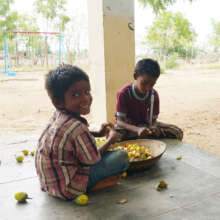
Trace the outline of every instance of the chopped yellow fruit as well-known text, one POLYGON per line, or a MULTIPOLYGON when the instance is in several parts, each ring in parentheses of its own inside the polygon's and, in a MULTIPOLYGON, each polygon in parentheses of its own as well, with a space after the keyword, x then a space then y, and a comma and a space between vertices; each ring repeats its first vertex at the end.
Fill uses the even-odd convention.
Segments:
POLYGON ((127 143, 123 145, 118 145, 114 146, 113 150, 117 150, 122 149, 126 150, 130 159, 130 162, 135 161, 140 161, 147 160, 152 158, 152 154, 146 146, 140 145, 136 143, 134 144, 127 143))

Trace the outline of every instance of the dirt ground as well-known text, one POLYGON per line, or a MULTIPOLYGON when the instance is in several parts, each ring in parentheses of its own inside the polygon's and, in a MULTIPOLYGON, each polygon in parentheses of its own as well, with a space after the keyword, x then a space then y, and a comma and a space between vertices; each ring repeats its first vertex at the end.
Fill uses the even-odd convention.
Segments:
MULTIPOLYGON (((159 120, 163 122, 175 124, 184 129, 184 142, 192 144, 215 154, 220 155, 220 69, 213 70, 199 69, 181 70, 169 71, 165 74, 161 75, 155 88, 157 89, 160 95, 161 109, 159 120)), ((54 109, 44 89, 44 76, 46 72, 40 71, 34 72, 19 72, 16 77, 8 77, 4 74, 0 74, 0 136, 11 135, 22 133, 40 133, 45 126, 50 116, 54 109)), ((96 95, 94 90, 92 95, 96 95)))

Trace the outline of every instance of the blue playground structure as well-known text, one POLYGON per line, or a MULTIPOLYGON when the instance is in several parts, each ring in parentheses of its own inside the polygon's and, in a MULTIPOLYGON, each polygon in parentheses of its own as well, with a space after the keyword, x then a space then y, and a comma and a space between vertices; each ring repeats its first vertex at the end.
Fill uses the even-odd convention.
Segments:
MULTIPOLYGON (((8 31, 8 33, 19 34, 36 34, 53 35, 59 35, 59 55, 58 53, 59 59, 59 65, 66 62, 66 58, 64 46, 63 41, 63 36, 62 32, 34 32, 16 31, 8 31)), ((2 72, 0 72, 1 73, 7 74, 9 76, 16 76, 16 73, 12 72, 12 68, 9 49, 8 47, 7 36, 6 28, 3 29, 4 43, 4 71, 2 72)))
POLYGON ((4 41, 4 71, 1 73, 7 74, 9 76, 16 76, 16 74, 11 71, 11 64, 10 55, 8 47, 7 39, 6 28, 3 29, 4 41))

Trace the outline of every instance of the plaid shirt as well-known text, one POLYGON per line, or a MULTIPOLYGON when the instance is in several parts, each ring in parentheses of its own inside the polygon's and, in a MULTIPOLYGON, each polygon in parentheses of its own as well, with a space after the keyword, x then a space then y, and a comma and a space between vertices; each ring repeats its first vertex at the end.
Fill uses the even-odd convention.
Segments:
POLYGON ((88 181, 90 166, 100 161, 101 157, 99 152, 97 150, 94 138, 89 131, 87 125, 82 122, 83 118, 77 118, 72 116, 72 115, 56 111, 50 121, 50 122, 42 134, 39 140, 35 158, 35 164, 41 187, 43 191, 47 191, 49 195, 61 198, 66 200, 75 198, 76 196, 86 192, 88 181))

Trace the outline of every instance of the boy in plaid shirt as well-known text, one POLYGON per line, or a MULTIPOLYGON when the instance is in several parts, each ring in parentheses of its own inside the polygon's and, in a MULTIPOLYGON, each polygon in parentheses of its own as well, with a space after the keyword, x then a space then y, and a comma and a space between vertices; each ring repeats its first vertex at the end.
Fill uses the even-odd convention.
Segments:
POLYGON ((112 125, 108 123, 103 124, 98 132, 90 132, 88 128, 88 122, 80 115, 86 115, 90 112, 90 108, 92 101, 92 97, 90 93, 90 84, 89 79, 86 73, 77 67, 69 65, 63 65, 48 73, 46 80, 45 86, 49 96, 56 110, 51 118, 49 123, 43 132, 39 140, 35 158, 35 164, 38 176, 40 181, 41 189, 51 195, 66 200, 72 200, 77 196, 88 191, 99 182, 107 177, 122 174, 129 166, 128 154, 124 151, 106 151, 110 145, 116 141, 117 137, 117 132, 112 128, 109 133, 105 143, 101 147, 97 149, 94 136, 104 136, 108 130, 107 127, 112 125))

